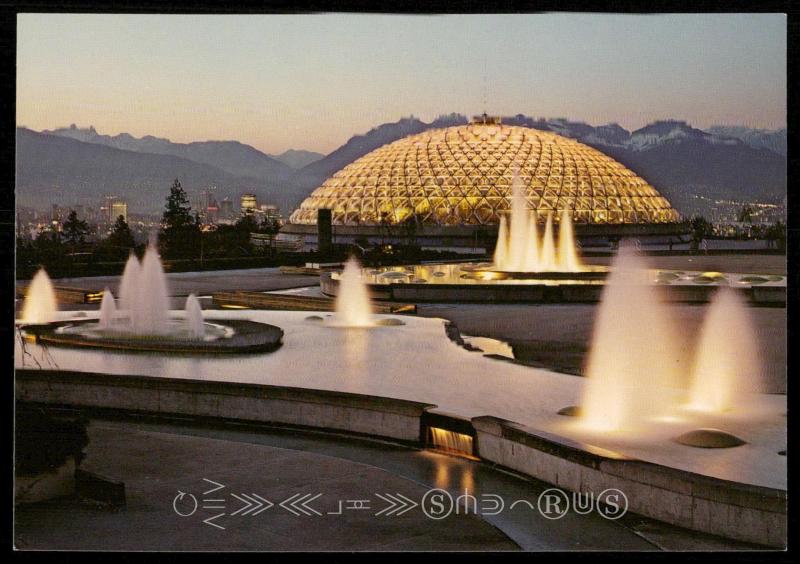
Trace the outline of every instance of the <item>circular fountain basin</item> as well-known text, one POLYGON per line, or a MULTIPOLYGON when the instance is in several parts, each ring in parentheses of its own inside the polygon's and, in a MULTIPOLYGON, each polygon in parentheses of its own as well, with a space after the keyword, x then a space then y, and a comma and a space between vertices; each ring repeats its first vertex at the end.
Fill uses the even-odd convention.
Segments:
POLYGON ((204 323, 204 335, 201 339, 192 337, 184 319, 170 319, 162 331, 145 335, 131 332, 123 320, 118 320, 110 327, 102 327, 96 319, 87 319, 23 326, 22 330, 28 335, 33 336, 38 344, 70 347, 108 349, 130 352, 161 352, 202 354, 270 352, 278 348, 282 343, 283 330, 273 325, 246 320, 219 320, 204 323))
MULTIPOLYGON (((410 303, 434 302, 515 303, 593 303, 598 302, 612 269, 604 266, 584 264, 578 272, 549 271, 541 272, 515 272, 498 270, 490 262, 466 262, 462 263, 433 263, 405 266, 370 267, 362 269, 360 278, 367 286, 372 298, 410 303)), ((785 304, 786 290, 786 277, 773 275, 653 269, 648 269, 643 273, 642 282, 662 287, 669 301, 693 303, 707 302, 720 286, 729 286, 743 292, 750 304, 785 304)), ((329 296, 338 296, 340 279, 339 273, 323 273, 320 278, 321 292, 329 296)))

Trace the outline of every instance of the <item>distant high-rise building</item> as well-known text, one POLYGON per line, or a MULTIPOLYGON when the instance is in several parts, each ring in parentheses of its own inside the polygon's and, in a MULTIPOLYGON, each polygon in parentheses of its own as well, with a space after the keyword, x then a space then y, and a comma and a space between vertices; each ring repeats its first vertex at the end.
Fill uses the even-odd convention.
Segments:
POLYGON ((106 195, 103 199, 100 208, 100 218, 102 222, 109 224, 113 223, 117 217, 112 216, 113 210, 112 211, 113 204, 119 200, 117 196, 110 195, 106 195))
POLYGON ((201 215, 207 223, 214 223, 217 219, 219 215, 219 207, 215 195, 216 186, 201 192, 199 211, 201 215))
POLYGON ((206 207, 206 220, 210 223, 214 223, 219 217, 219 208, 215 202, 214 202, 206 207))
POLYGON ((110 214, 109 223, 114 223, 120 215, 127 223, 128 211, 128 206, 126 202, 119 200, 115 200, 117 201, 112 202, 110 208, 110 214))
POLYGON ((243 214, 251 214, 256 212, 257 206, 257 200, 255 194, 243 194, 240 200, 240 204, 241 210, 243 214))

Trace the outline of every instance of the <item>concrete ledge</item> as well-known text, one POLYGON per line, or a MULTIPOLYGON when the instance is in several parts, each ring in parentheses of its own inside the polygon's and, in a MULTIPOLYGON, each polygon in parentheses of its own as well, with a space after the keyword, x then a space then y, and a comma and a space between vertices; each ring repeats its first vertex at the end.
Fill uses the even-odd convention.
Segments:
POLYGON ((616 488, 625 494, 629 503, 629 511, 682 527, 753 543, 784 548, 787 538, 786 491, 726 481, 629 458, 609 451, 529 429, 516 423, 489 416, 472 419, 477 435, 477 451, 481 458, 552 484, 572 492, 598 495, 607 488, 616 488))
POLYGON ((16 396, 18 400, 50 404, 123 409, 154 413, 227 418, 281 424, 317 427, 390 438, 415 443, 420 439, 420 419, 425 409, 432 405, 410 401, 329 391, 264 385, 123 375, 125 376, 51 370, 33 370, 21 369, 16 371, 16 396))

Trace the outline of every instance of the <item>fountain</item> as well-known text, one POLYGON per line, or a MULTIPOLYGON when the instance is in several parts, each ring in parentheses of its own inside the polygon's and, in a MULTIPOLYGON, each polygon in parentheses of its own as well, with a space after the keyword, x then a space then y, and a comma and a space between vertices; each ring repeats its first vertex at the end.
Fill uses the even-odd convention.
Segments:
POLYGON ((558 270, 565 272, 578 272, 582 269, 576 248, 570 211, 565 208, 562 213, 560 224, 558 247, 558 270))
POLYGON ((198 299, 195 294, 190 294, 186 300, 185 311, 187 328, 190 338, 203 340, 205 334, 205 326, 203 318, 202 309, 198 299))
POLYGON ((527 240, 528 242, 525 266, 525 271, 535 271, 538 267, 540 259, 539 258, 538 222, 538 218, 536 212, 532 211, 528 219, 528 229, 527 240))
POLYGON ((577 254, 570 211, 565 208, 561 215, 558 248, 555 242, 552 211, 547 213, 543 236, 540 244, 538 233, 538 215, 533 211, 528 210, 524 184, 516 173, 512 181, 511 210, 508 220, 505 215, 500 217, 497 243, 495 249, 493 267, 495 271, 507 273, 528 273, 557 272, 582 273, 587 270, 580 263, 577 254))
POLYGON ((527 249, 529 242, 529 234, 528 223, 530 218, 525 197, 525 190, 519 176, 515 174, 512 183, 511 211, 508 247, 508 253, 505 259, 504 269, 516 272, 523 271, 526 267, 527 249))
POLYGON ((135 312, 131 317, 130 322, 134 332, 141 335, 158 335, 165 332, 169 307, 169 302, 166 278, 156 247, 151 243, 148 247, 143 258, 139 272, 134 275, 137 289, 135 306, 128 311, 135 312))
POLYGON ((659 299, 658 288, 650 284, 643 261, 629 245, 623 245, 613 263, 611 274, 605 287, 595 322, 586 372, 587 377, 579 418, 584 426, 593 430, 612 431, 632 429, 646 419, 667 415, 673 408, 673 398, 663 391, 677 384, 682 356, 677 336, 669 310, 659 299))
POLYGON ((100 308, 100 316, 98 322, 99 329, 111 329, 116 313, 116 306, 113 295, 107 286, 104 290, 100 308))
POLYGON ((137 295, 139 286, 138 281, 139 275, 141 268, 139 261, 133 252, 131 252, 124 269, 119 288, 120 309, 125 311, 128 319, 132 319, 138 299, 137 295))
POLYGON ((539 270, 545 270, 543 271, 553 270, 556 265, 556 255, 553 237, 553 233, 552 212, 548 212, 547 216, 542 245, 541 260, 539 266, 539 270))
POLYGON ((506 259, 508 252, 507 248, 508 238, 508 233, 507 224, 505 216, 501 216, 499 223, 497 244, 496 245, 494 255, 494 264, 499 269, 504 269, 506 265, 506 259))
POLYGON ((688 408, 708 412, 724 412, 733 408, 745 393, 759 392, 760 376, 760 365, 758 351, 747 306, 735 290, 724 286, 716 291, 709 306, 700 332, 690 388, 688 408))
POLYGON ((657 436, 659 425, 680 423, 703 426, 683 432, 671 439, 680 444, 700 448, 729 448, 747 444, 744 440, 723 430, 704 426, 709 422, 720 422, 718 415, 735 410, 737 418, 759 410, 743 397, 760 391, 760 362, 747 306, 740 295, 730 286, 722 286, 716 292, 707 311, 694 354, 694 366, 685 361, 692 356, 683 352, 677 329, 660 295, 662 288, 652 284, 644 264, 630 244, 624 244, 616 257, 597 312, 586 372, 582 403, 578 406, 568 406, 558 411, 559 415, 577 417, 579 426, 591 432, 627 433, 631 436, 657 436), (687 403, 685 390, 678 386, 691 376, 687 403))
POLYGON ((120 284, 120 308, 118 312, 112 292, 105 287, 98 319, 54 321, 56 306, 52 285, 43 270, 36 274, 28 292, 22 318, 22 330, 41 344, 100 348, 131 351, 198 353, 217 353, 268 352, 280 346, 283 332, 279 327, 241 319, 227 319, 222 323, 207 322, 203 318, 202 309, 196 295, 191 294, 187 299, 183 318, 170 318, 166 276, 155 243, 151 241, 140 264, 135 255, 131 254, 126 264, 120 284))
POLYGON ((33 277, 30 284, 27 289, 24 302, 21 321, 25 323, 30 323, 34 324, 43 323, 49 323, 55 319, 58 308, 54 289, 51 281, 45 270, 42 267, 33 277))
POLYGON ((375 325, 372 315, 372 309, 367 287, 361 277, 361 268, 359 262, 354 256, 347 260, 344 269, 339 278, 339 291, 336 297, 334 321, 337 326, 352 327, 371 327, 375 325))

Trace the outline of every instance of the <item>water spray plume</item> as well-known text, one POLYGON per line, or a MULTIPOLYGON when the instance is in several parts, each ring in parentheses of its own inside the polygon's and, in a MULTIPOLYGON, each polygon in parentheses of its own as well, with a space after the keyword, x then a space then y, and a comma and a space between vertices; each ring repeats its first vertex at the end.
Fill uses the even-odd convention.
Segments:
POLYGON ((668 415, 674 410, 673 396, 664 391, 677 385, 683 354, 678 345, 680 342, 670 309, 664 306, 658 293, 659 289, 649 284, 646 265, 631 246, 623 244, 612 264, 612 273, 604 290, 595 320, 590 350, 585 372, 587 377, 581 407, 581 422, 586 428, 604 431, 628 430, 636 427, 646 419, 668 415))
POLYGON ((361 276, 361 267, 356 257, 351 257, 347 261, 339 279, 339 290, 335 302, 335 321, 337 325, 351 327, 369 327, 374 325, 369 294, 366 284, 361 276))
POLYGON ((761 391, 761 367, 756 337, 752 329, 753 323, 750 317, 748 307, 736 291, 728 287, 720 287, 711 300, 698 339, 689 397, 689 407, 696 410, 710 412, 724 412, 733 409, 744 394, 761 391))
POLYGON ((26 323, 37 324, 49 323, 55 320, 58 309, 55 291, 51 281, 45 270, 42 268, 33 277, 27 289, 22 311, 22 321, 26 323))

